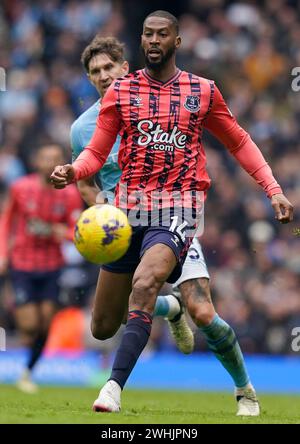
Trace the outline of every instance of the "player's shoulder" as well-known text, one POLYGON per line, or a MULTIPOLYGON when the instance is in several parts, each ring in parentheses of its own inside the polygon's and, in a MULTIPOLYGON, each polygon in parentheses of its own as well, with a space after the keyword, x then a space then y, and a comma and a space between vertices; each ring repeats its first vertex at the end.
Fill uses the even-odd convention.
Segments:
POLYGON ((142 70, 137 70, 129 73, 128 74, 116 79, 114 83, 115 86, 120 85, 125 85, 129 84, 134 80, 139 80, 141 77, 142 70))
POLYGON ((98 100, 79 116, 73 123, 71 127, 71 133, 76 133, 81 131, 81 129, 85 127, 87 123, 88 122, 92 119, 94 121, 99 113, 100 105, 100 100, 98 100))
POLYGON ((28 174, 19 178, 12 183, 11 188, 15 190, 20 189, 28 188, 31 189, 36 186, 37 183, 39 183, 38 176, 36 173, 31 173, 33 174, 28 174))
POLYGON ((201 86, 205 86, 210 88, 214 86, 215 84, 214 80, 203 77, 190 72, 184 71, 182 71, 181 79, 184 80, 189 83, 196 83, 194 82, 200 83, 201 86))

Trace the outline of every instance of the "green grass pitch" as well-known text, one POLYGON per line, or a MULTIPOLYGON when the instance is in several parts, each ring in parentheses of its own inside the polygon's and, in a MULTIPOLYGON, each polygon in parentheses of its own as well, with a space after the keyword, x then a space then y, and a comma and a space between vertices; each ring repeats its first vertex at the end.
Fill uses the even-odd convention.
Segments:
POLYGON ((103 423, 110 424, 204 424, 211 423, 216 424, 231 423, 295 423, 300 424, 300 396, 284 395, 269 395, 260 394, 260 398, 262 413, 259 418, 239 418, 235 416, 236 404, 232 394, 218 392, 212 393, 180 391, 130 390, 125 390, 122 397, 122 412, 118 414, 97 413, 91 412, 91 406, 98 393, 96 389, 78 388, 42 387, 37 395, 24 395, 12 386, 0 386, 0 423, 32 423, 99 424, 103 423))

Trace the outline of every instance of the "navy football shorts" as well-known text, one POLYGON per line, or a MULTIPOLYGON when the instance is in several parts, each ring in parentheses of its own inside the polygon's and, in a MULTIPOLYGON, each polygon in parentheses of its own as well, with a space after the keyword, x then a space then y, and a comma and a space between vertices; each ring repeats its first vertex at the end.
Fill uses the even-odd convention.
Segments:
POLYGON ((176 225, 176 211, 171 208, 171 222, 162 221, 161 216, 157 216, 157 221, 154 216, 149 214, 149 220, 151 217, 151 225, 147 226, 137 226, 133 227, 131 242, 128 250, 122 258, 112 263, 101 266, 104 270, 115 273, 133 273, 139 264, 141 258, 146 250, 159 243, 164 244, 170 247, 174 253, 177 259, 177 264, 167 280, 170 283, 175 283, 180 277, 182 270, 182 266, 186 257, 190 244, 192 243, 193 237, 185 235, 187 231, 194 229, 194 220, 190 217, 188 221, 178 217, 178 225, 176 225))
POLYGON ((60 269, 51 271, 39 272, 28 272, 15 269, 11 269, 10 274, 12 285, 15 295, 15 301, 17 306, 29 303, 39 303, 46 300, 58 303, 59 291, 59 286, 58 282, 61 273, 60 269))

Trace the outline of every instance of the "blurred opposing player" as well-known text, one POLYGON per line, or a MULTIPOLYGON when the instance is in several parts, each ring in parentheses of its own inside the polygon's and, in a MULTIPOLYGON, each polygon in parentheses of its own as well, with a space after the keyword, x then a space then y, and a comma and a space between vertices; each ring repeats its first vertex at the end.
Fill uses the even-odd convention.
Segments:
MULTIPOLYGON (((118 80, 110 87, 105 96, 95 132, 89 144, 73 165, 57 166, 51 176, 55 187, 62 188, 73 181, 88 177, 100 169, 106 160, 118 132, 122 130, 122 140, 119 154, 122 176, 117 189, 116 203, 129 212, 137 202, 132 199, 138 189, 146 196, 148 215, 152 216, 153 190, 159 190, 164 193, 161 197, 159 210, 163 213, 166 193, 171 197, 169 206, 172 222, 169 226, 160 224, 136 227, 129 250, 122 260, 104 268, 112 274, 122 267, 133 275, 128 319, 121 344, 117 352, 110 379, 103 387, 94 405, 96 411, 117 412, 121 407, 121 392, 147 341, 151 330, 153 308, 159 290, 164 281, 173 283, 179 278, 182 264, 192 240, 186 234, 188 229, 194 226, 189 214, 198 213, 198 208, 193 198, 198 191, 206 192, 211 182, 205 168, 206 161, 202 141, 202 132, 205 127, 218 138, 246 171, 260 184, 271 201, 276 217, 282 224, 293 220, 293 207, 282 192, 262 154, 250 137, 238 124, 228 109, 220 92, 214 82, 180 70, 175 65, 175 53, 181 42, 178 32, 178 23, 175 17, 165 11, 156 11, 145 18, 142 37, 142 45, 147 67, 118 80), (190 200, 183 200, 182 207, 171 203, 175 193, 178 198, 178 191, 180 196, 190 196, 190 200), (184 209, 184 223, 177 225, 177 218, 184 209)), ((208 325, 202 326, 202 299, 193 293, 185 301, 188 310, 196 325, 201 328, 211 349, 235 381, 238 415, 258 416, 259 406, 254 389, 250 382, 241 351, 232 328, 216 314, 208 325)))
MULTIPOLYGON (((90 81, 98 91, 100 99, 81 115, 73 124, 71 128, 71 136, 72 156, 74 161, 92 139, 101 105, 101 101, 112 82, 117 78, 128 74, 129 66, 124 57, 124 45, 113 37, 104 37, 96 36, 83 52, 81 60, 90 81)), ((120 285, 116 285, 110 289, 110 296, 106 297, 104 293, 99 291, 99 284, 96 291, 93 313, 93 333, 99 339, 106 339, 112 336, 119 329, 122 319, 127 319, 128 301, 130 290, 127 285, 122 286, 123 276, 120 276, 120 285)), ((88 205, 104 202, 100 190, 113 194, 121 176, 121 172, 118 162, 118 157, 121 139, 118 135, 116 141, 103 167, 92 177, 78 181, 77 185, 82 197, 88 205)), ((187 354, 193 352, 194 342, 193 334, 187 323, 180 300, 171 294, 164 296, 158 296, 153 316, 163 316, 170 320, 170 327, 179 350, 187 354)), ((103 269, 99 276, 99 282, 107 272, 103 269)))
POLYGON ((57 309, 58 293, 58 281, 64 262, 60 246, 63 240, 73 238, 74 225, 82 208, 82 201, 77 190, 74 185, 62 193, 52 187, 49 180, 49 176, 55 165, 64 160, 64 154, 61 146, 54 144, 40 146, 34 154, 34 160, 36 173, 25 176, 18 180, 11 186, 4 210, 0 222, 0 274, 9 272, 15 294, 15 311, 16 325, 19 331, 22 345, 29 348, 29 357, 26 368, 18 382, 18 386, 21 390, 31 393, 36 392, 37 388, 31 377, 32 372, 43 351, 51 321, 57 309))

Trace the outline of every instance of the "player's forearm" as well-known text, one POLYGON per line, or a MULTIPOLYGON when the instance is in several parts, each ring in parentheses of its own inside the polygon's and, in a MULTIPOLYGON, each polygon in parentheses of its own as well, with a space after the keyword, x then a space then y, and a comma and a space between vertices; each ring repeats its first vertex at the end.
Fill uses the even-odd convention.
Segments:
POLYGON ((76 160, 73 164, 74 169, 75 173, 75 181, 88 178, 93 175, 102 168, 110 152, 117 135, 116 133, 97 128, 89 144, 80 154, 76 160))
POLYGON ((274 177, 271 169, 264 158, 260 150, 252 140, 248 134, 247 134, 242 143, 235 149, 230 150, 233 155, 245 171, 254 178, 259 185, 263 188, 269 198, 270 197, 275 194, 282 193, 282 189, 274 177))
POLYGON ((75 181, 82 180, 88 178, 93 175, 102 167, 104 162, 102 163, 101 159, 92 151, 88 149, 85 149, 76 160, 73 164, 72 163, 75 173, 75 181))

